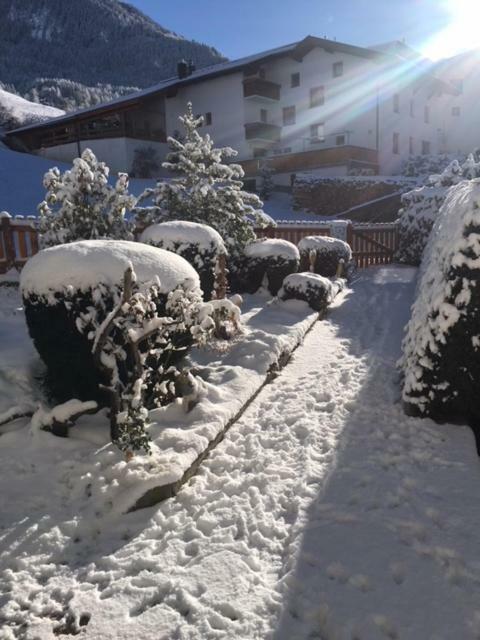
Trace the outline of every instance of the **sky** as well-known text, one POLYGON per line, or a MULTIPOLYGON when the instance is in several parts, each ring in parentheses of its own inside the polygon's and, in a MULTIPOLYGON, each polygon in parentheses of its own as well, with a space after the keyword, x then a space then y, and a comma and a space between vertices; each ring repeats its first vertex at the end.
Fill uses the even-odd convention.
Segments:
POLYGON ((396 39, 405 39, 406 43, 433 59, 447 57, 480 44, 480 0, 236 0, 175 0, 127 0, 163 26, 188 38, 214 46, 228 58, 233 59, 298 40, 308 35, 324 36, 357 45, 366 46, 396 39))

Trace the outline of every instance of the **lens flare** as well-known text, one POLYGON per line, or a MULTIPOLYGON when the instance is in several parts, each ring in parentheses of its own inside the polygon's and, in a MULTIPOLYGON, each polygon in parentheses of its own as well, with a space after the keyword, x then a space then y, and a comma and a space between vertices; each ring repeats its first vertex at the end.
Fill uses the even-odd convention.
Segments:
POLYGON ((480 0, 444 0, 442 4, 449 17, 448 25, 442 30, 434 35, 423 47, 423 54, 433 60, 450 57, 466 50, 476 48, 480 46, 480 33, 479 29, 480 13, 480 0))

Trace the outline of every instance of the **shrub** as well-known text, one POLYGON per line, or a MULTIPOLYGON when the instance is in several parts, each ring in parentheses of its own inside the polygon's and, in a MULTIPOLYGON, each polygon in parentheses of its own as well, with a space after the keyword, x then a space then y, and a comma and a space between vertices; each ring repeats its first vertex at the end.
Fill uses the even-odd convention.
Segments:
POLYGON ((205 300, 211 300, 215 282, 215 266, 220 255, 226 255, 226 248, 220 235, 213 229, 207 225, 184 221, 170 221, 147 227, 139 238, 141 242, 173 252, 181 256, 191 264, 199 274, 201 287, 203 291, 205 300))
POLYGON ((398 222, 399 244, 395 257, 396 261, 417 266, 421 263, 423 253, 431 232, 449 188, 463 180, 470 180, 480 176, 480 165, 471 153, 461 165, 457 160, 453 160, 440 174, 431 175, 428 179, 426 185, 408 192, 402 196, 402 209, 400 209, 398 222))
POLYGON ((186 132, 182 139, 169 138, 170 152, 162 166, 174 175, 173 179, 159 181, 154 189, 147 189, 140 197, 140 202, 152 200, 153 206, 136 209, 137 221, 142 225, 161 222, 168 220, 184 220, 206 224, 214 228, 222 237, 230 254, 242 251, 246 244, 255 239, 254 226, 267 226, 273 222, 261 209, 262 203, 256 195, 243 190, 244 171, 240 165, 228 161, 238 154, 231 147, 215 148, 212 140, 208 134, 202 137, 198 130, 203 118, 196 118, 189 102, 187 113, 180 118, 186 132))
POLYGON ((437 418, 466 416, 479 422, 480 416, 480 395, 478 391, 480 378, 480 181, 465 181, 450 189, 436 221, 423 258, 420 281, 403 345, 403 355, 399 364, 404 371, 403 398, 408 412, 437 418))
MULTIPOLYGON (((77 398, 81 400, 104 399, 98 391, 98 386, 102 381, 93 363, 91 336, 79 331, 79 318, 85 318, 92 314, 97 317, 101 308, 106 315, 113 309, 119 297, 125 269, 132 265, 137 275, 138 286, 160 279, 156 308, 160 315, 168 313, 169 294, 180 287, 183 291, 185 298, 201 300, 198 276, 192 267, 181 257, 166 251, 134 242, 122 241, 94 240, 61 245, 41 251, 27 262, 21 274, 21 288, 28 328, 36 348, 47 367, 46 381, 51 397, 59 401, 77 398)), ((187 349, 192 339, 188 326, 179 331, 175 339, 175 347, 187 349)), ((125 361, 121 376, 126 376, 129 363, 125 361)))
POLYGON ((276 295, 282 284, 284 278, 290 274, 298 272, 300 256, 298 249, 294 244, 284 240, 278 239, 262 239, 249 244, 245 249, 245 265, 247 273, 248 292, 254 293, 261 285, 265 279, 269 291, 272 295, 276 295))
POLYGON ((300 241, 298 246, 300 253, 300 270, 305 271, 310 270, 311 252, 315 252, 315 258, 313 266, 315 273, 325 277, 333 277, 336 275, 339 262, 343 261, 345 271, 349 270, 352 259, 352 252, 350 246, 345 242, 339 239, 326 236, 306 236, 300 241))
POLYGON ((115 239, 132 239, 130 226, 125 217, 126 212, 132 209, 136 199, 128 194, 128 175, 124 173, 119 174, 115 187, 108 184, 109 168, 97 159, 90 149, 86 149, 79 158, 74 159, 73 168, 61 174, 58 168, 53 168, 44 175, 44 186, 47 190, 45 201, 39 205, 41 242, 43 247, 86 239, 110 238, 115 239))
POLYGON ((328 279, 315 273, 307 272, 288 275, 285 279, 281 288, 278 293, 278 297, 283 300, 293 299, 306 301, 313 310, 320 312, 327 308, 335 294, 335 289, 333 283, 328 279))

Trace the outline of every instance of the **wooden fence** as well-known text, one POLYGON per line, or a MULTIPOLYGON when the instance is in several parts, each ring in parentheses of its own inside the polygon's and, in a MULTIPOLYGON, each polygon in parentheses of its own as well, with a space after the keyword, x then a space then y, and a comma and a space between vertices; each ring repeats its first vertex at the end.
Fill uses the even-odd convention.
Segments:
POLYGON ((257 230, 257 235, 261 237, 280 238, 298 244, 303 237, 311 235, 321 235, 338 237, 348 242, 352 249, 353 256, 358 268, 364 268, 371 265, 388 264, 394 262, 394 255, 398 246, 398 231, 396 223, 349 223, 342 227, 335 229, 335 223, 279 223, 277 227, 257 230))
MULTIPOLYGON (((258 237, 281 238, 297 244, 304 237, 310 235, 323 235, 344 238, 351 246, 354 258, 359 268, 367 267, 371 265, 388 264, 393 262, 398 243, 398 231, 395 223, 349 223, 342 222, 324 222, 314 223, 280 222, 277 227, 257 230, 258 237)), ((38 234, 35 218, 11 217, 3 215, 0 219, 0 273, 4 273, 13 267, 20 269, 31 255, 35 254, 38 250, 38 234)))
POLYGON ((0 273, 4 273, 13 267, 21 269, 30 256, 38 252, 38 233, 36 225, 36 221, 34 217, 25 218, 21 217, 12 218, 6 214, 2 214, 0 218, 0 273))

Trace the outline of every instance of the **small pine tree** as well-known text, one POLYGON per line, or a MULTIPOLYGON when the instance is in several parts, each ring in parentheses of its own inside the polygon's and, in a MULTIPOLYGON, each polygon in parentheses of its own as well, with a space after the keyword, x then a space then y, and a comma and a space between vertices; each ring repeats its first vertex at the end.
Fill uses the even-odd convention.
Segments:
POLYGON ((260 196, 263 201, 268 200, 270 197, 274 188, 274 184, 272 176, 273 172, 268 163, 264 163, 261 168, 260 173, 260 177, 261 181, 260 186, 260 196))
POLYGON ((119 174, 115 187, 108 184, 109 169, 104 162, 99 162, 91 150, 87 148, 81 156, 73 161, 73 168, 62 173, 55 167, 46 173, 43 184, 47 191, 45 200, 39 205, 42 246, 50 246, 85 239, 111 238, 116 239, 131 239, 130 226, 124 215, 135 206, 135 197, 128 194, 128 175, 124 173, 119 174))
POLYGON ((227 246, 230 254, 241 251, 245 245, 255 239, 253 225, 266 226, 269 220, 262 210, 262 202, 256 195, 244 191, 242 181, 244 174, 242 167, 236 164, 224 162, 238 153, 230 147, 216 149, 209 135, 202 137, 197 129, 202 124, 202 118, 196 118, 189 102, 186 115, 179 117, 186 132, 182 139, 169 138, 170 152, 162 166, 177 176, 171 180, 158 182, 156 188, 147 190, 140 197, 140 201, 152 198, 154 207, 137 209, 137 219, 142 225, 169 220, 186 220, 209 225, 219 232, 227 246))

